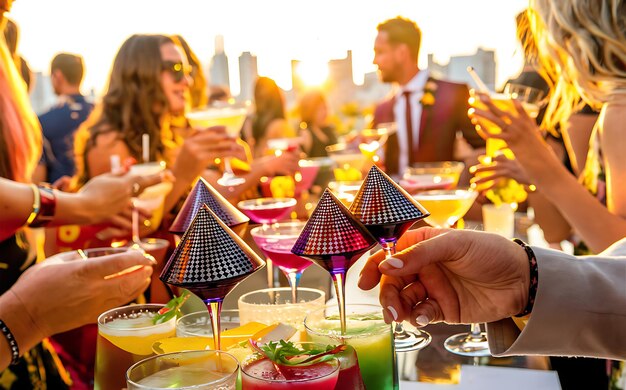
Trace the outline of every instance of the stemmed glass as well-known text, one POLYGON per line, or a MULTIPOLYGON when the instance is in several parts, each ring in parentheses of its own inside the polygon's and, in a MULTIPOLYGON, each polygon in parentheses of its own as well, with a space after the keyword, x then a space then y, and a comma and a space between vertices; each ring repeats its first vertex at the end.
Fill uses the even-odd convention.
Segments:
POLYGON ((363 155, 374 162, 378 162, 378 157, 377 155, 378 151, 386 142, 390 135, 394 134, 397 130, 397 126, 395 122, 379 123, 375 128, 370 128, 362 129, 359 134, 362 141, 359 145, 359 149, 363 155))
POLYGON ((278 222, 268 227, 260 226, 251 229, 250 233, 256 243, 266 256, 266 261, 271 261, 277 265, 287 278, 292 292, 292 303, 297 303, 297 289, 301 276, 305 269, 312 265, 311 261, 291 253, 292 247, 306 223, 298 220, 291 222, 278 222))
POLYGON ((435 162, 423 162, 415 163, 406 169, 399 183, 406 191, 412 194, 422 191, 441 189, 450 189, 455 188, 465 167, 465 163, 458 161, 439 161, 435 162))
MULTIPOLYGON (((396 244, 398 239, 416 222, 428 216, 429 212, 374 164, 369 172, 350 207, 350 211, 359 219, 377 240, 384 250, 386 258, 392 257, 396 252, 396 244)), ((431 339, 430 334, 420 330, 416 332, 410 332, 404 329, 402 322, 396 322, 394 329, 394 342, 397 351, 403 352, 421 349, 430 343, 431 339)))
MULTIPOLYGON (((430 210, 431 214, 425 221, 434 227, 445 228, 450 228, 461 218, 466 214, 476 199, 478 192, 468 189, 457 189, 453 190, 433 190, 419 193, 413 197, 430 210)), ((446 349, 453 353, 466 356, 489 356, 490 354, 486 333, 481 331, 480 325, 476 323, 471 323, 470 333, 463 333, 454 335, 446 339, 444 344, 446 349)))
MULTIPOLYGON (((270 225, 274 224, 279 221, 288 217, 296 205, 297 201, 293 198, 275 198, 268 197, 264 198, 259 198, 241 201, 237 205, 238 208, 251 219, 257 223, 262 223, 262 229, 269 229, 270 225)), ((278 279, 274 272, 273 265, 270 259, 267 259, 268 287, 274 287, 274 281, 278 279)))
POLYGON ((346 334, 345 289, 345 277, 348 270, 361 256, 375 245, 376 241, 368 231, 352 214, 330 190, 326 189, 322 195, 316 207, 291 250, 293 254, 310 259, 330 273, 333 280, 338 303, 341 325, 341 333, 346 334))
POLYGON ((203 300, 207 306, 210 315, 215 349, 219 350, 221 346, 220 314, 223 300, 228 293, 247 277, 264 266, 265 262, 235 233, 225 225, 215 213, 207 206, 203 205, 189 227, 160 275, 160 279, 165 283, 187 289, 203 300))
MULTIPOLYGON (((210 106, 203 108, 189 111, 185 115, 191 127, 197 130, 204 130, 210 127, 217 126, 225 126, 227 135, 234 139, 238 137, 247 116, 250 110, 250 102, 246 102, 238 103, 233 101, 223 102, 215 102, 210 106)), ((222 177, 216 182, 225 187, 230 187, 240 185, 246 182, 244 178, 236 176, 232 169, 230 161, 231 157, 224 157, 224 171, 222 177)))

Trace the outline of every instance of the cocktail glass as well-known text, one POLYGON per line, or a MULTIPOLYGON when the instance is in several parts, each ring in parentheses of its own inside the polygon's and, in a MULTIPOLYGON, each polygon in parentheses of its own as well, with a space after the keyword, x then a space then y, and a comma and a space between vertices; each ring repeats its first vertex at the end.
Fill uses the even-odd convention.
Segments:
MULTIPOLYGON (((350 210, 378 241, 385 252, 386 258, 391 258, 396 252, 396 241, 416 222, 429 216, 428 211, 414 199, 379 168, 374 165, 369 172, 350 207, 350 210)), ((395 349, 402 352, 420 349, 429 344, 432 338, 426 332, 419 330, 412 332, 405 330, 401 322, 396 322, 394 328, 395 349)))
POLYGON ((180 236, 186 231, 196 215, 199 209, 205 204, 232 230, 242 237, 245 233, 250 219, 227 200, 204 179, 199 178, 191 192, 187 197, 175 219, 169 229, 170 233, 180 236))
POLYGON ((165 389, 211 390, 215 389, 228 390, 235 390, 240 365, 235 357, 225 352, 212 350, 184 351, 154 356, 143 360, 130 367, 125 375, 128 390, 165 389))
MULTIPOLYGON (((278 366, 266 357, 255 355, 249 356, 241 365, 242 390, 272 390, 276 389, 311 390, 335 390, 338 381, 340 369, 340 364, 339 359, 335 357, 330 360, 301 366, 297 365, 291 366, 282 365, 278 366)), ((314 347, 316 344, 309 343, 297 344, 304 350, 314 347)), ((325 350, 325 345, 318 345, 317 349, 325 350)))
POLYGON ((350 207, 364 180, 359 180, 357 181, 332 181, 328 183, 328 187, 346 207, 350 207))
POLYGON ((395 134, 397 130, 397 126, 395 122, 379 123, 375 128, 370 128, 362 129, 359 134, 362 142, 359 145, 359 149, 366 158, 374 162, 378 162, 379 158, 377 154, 379 149, 385 144, 390 135, 395 134))
POLYGON ((115 308, 100 315, 98 319, 98 332, 96 352, 95 375, 95 389, 105 389, 122 388, 126 386, 125 374, 129 367, 141 360, 153 355, 152 345, 156 340, 175 336, 175 318, 159 324, 153 324, 153 318, 164 305, 156 304, 146 304, 144 305, 133 305, 115 308))
MULTIPOLYGON (((190 126, 196 130, 204 130, 210 127, 217 126, 225 126, 227 135, 233 139, 238 137, 247 116, 250 110, 250 106, 249 102, 236 103, 232 100, 227 102, 217 102, 208 107, 189 111, 185 115, 190 124, 190 126)), ((224 171, 222 177, 216 182, 225 187, 230 187, 240 185, 244 183, 245 179, 237 176, 233 173, 230 161, 230 157, 224 157, 224 171)))
POLYGON ((415 163, 405 171, 402 178, 399 183, 408 193, 413 194, 422 191, 441 189, 451 189, 457 186, 460 176, 464 169, 465 163, 458 161, 442 161, 438 162, 431 162, 415 163))
MULTIPOLYGON (((171 182, 163 182, 146 188, 139 196, 132 199, 133 210, 132 215, 132 241, 139 244, 139 216, 137 206, 153 214, 148 222, 147 220, 147 225, 156 228, 160 225, 163 215, 163 209, 165 197, 169 194, 173 186, 171 182)), ((131 175, 144 176, 156 174, 165 170, 165 162, 161 161, 159 162, 150 162, 139 164, 135 164, 130 167, 129 172, 131 175)))
POLYGON ((205 204, 198 212, 160 275, 160 279, 168 284, 187 289, 204 301, 207 306, 211 319, 215 349, 221 349, 220 337, 221 331, 220 313, 223 300, 228 293, 247 277, 265 265, 264 261, 234 232, 227 227, 216 214, 211 211, 205 204))
POLYGON ((320 290, 308 288, 300 288, 299 295, 299 300, 295 302, 291 300, 290 288, 272 288, 253 291, 245 294, 239 298, 238 303, 241 324, 244 325, 254 321, 263 323, 267 325, 271 325, 277 322, 285 323, 294 327, 299 331, 303 332, 303 321, 308 314, 325 306, 326 302, 326 297, 324 292, 320 290))
POLYGON ((339 343, 350 345, 356 350, 359 365, 364 384, 367 389, 398 389, 397 370, 395 361, 396 357, 391 326, 385 323, 381 313, 382 307, 374 305, 348 304, 345 309, 347 318, 346 328, 343 332, 338 309, 334 306, 328 306, 313 312, 306 317, 304 324, 308 340, 318 343, 331 345, 339 343))
POLYGON ((250 233, 258 247, 262 250, 266 257, 266 262, 270 261, 278 266, 288 279, 292 292, 292 302, 297 302, 297 291, 299 282, 302 274, 306 268, 314 263, 290 252, 299 235, 306 223, 298 220, 290 222, 278 222, 271 225, 265 225, 256 227, 251 229, 250 233))
POLYGON ((331 145, 326 147, 327 154, 335 163, 335 167, 333 170, 336 181, 355 181, 362 180, 362 170, 366 162, 361 152, 357 149, 351 149, 348 144, 342 143, 331 145))
MULTIPOLYGON (((236 206, 251 219, 257 223, 261 223, 264 229, 268 229, 270 225, 288 217, 298 202, 293 198, 276 198, 267 197, 241 201, 236 206)), ((274 287, 274 284, 278 279, 277 269, 275 272, 272 261, 267 258, 268 287, 274 287)))
MULTIPOLYGON (((457 189, 455 190, 436 190, 419 193, 413 197, 417 200, 431 211, 431 215, 425 221, 434 227, 447 228, 452 227, 457 221, 465 215, 475 201, 478 193, 470 189, 457 189)), ((479 324, 473 323, 471 327, 470 333, 463 333, 451 336, 444 343, 446 349, 453 353, 466 356, 490 356, 486 333, 482 332, 479 324)))
POLYGON ((376 244, 376 240, 368 231, 336 197, 332 193, 329 189, 326 189, 311 216, 302 231, 291 251, 295 254, 310 259, 330 273, 334 283, 341 320, 341 330, 345 332, 345 277, 348 270, 359 258, 376 244))

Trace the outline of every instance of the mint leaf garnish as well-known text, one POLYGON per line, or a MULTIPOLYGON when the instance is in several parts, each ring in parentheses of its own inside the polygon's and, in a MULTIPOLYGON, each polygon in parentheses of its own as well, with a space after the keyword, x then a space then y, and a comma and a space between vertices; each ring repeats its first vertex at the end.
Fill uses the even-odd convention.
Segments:
POLYGON ((342 345, 336 346, 328 345, 324 348, 303 349, 292 342, 282 340, 274 341, 264 344, 259 344, 253 340, 249 340, 255 351, 265 356, 277 365, 290 366, 307 366, 330 360, 338 353, 345 350, 346 346, 342 345))
POLYGON ((181 313, 180 310, 182 306, 189 297, 190 295, 188 291, 184 290, 180 296, 172 298, 164 307, 159 310, 152 320, 154 325, 164 323, 177 316, 181 313))

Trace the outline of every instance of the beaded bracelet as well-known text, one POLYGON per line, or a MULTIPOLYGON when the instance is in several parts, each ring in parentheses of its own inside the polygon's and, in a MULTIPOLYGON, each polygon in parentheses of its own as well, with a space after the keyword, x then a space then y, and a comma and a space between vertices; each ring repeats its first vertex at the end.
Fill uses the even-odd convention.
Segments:
POLYGON ((529 246, 520 239, 514 238, 513 241, 521 246, 525 250, 528 257, 529 263, 529 274, 530 278, 528 300, 526 305, 522 312, 518 313, 515 317, 522 317, 530 314, 533 308, 535 300, 537 290, 538 286, 538 266, 536 257, 531 247, 529 246))
POLYGON ((12 357, 11 361, 11 365, 16 365, 19 361, 19 348, 16 340, 14 336, 10 330, 2 320, 0 320, 0 331, 3 333, 7 340, 10 348, 12 357))

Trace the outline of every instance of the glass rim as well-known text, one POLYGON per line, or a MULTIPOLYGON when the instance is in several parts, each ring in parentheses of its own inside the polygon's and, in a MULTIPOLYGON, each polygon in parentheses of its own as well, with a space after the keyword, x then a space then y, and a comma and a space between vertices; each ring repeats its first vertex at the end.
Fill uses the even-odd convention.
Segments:
MULTIPOLYGON (((279 228, 284 226, 285 227, 294 227, 301 226, 303 229, 307 222, 298 220, 290 220, 288 221, 280 221, 270 225, 271 226, 265 226, 261 225, 250 229, 250 234, 254 237, 260 231, 264 232, 267 231, 277 231, 280 229, 273 229, 277 224, 279 228)), ((292 236, 299 237, 300 233, 299 231, 297 234, 281 234, 279 238, 288 238, 292 236)), ((260 237, 272 236, 272 234, 258 234, 259 238, 260 237)))
MULTIPOLYGON (((205 315, 210 319, 210 315, 208 311, 206 310, 198 310, 188 313, 187 313, 177 318, 176 322, 177 326, 184 318, 190 318, 194 316, 205 315)), ((220 311, 220 323, 223 319, 224 321, 225 314, 233 313, 237 312, 237 317, 239 317, 239 309, 226 309, 220 311)), ((230 318, 233 316, 228 316, 226 317, 230 318)))
MULTIPOLYGON (((357 334, 333 335, 335 334, 319 332, 321 330, 312 328, 306 320, 323 310, 324 315, 327 309, 336 309, 338 314, 339 310, 337 305, 325 305, 324 307, 316 309, 307 314, 304 319, 303 324, 306 332, 309 332, 317 336, 328 337, 332 338, 336 336, 342 339, 357 339, 374 335, 380 333, 371 331, 357 334)), ((373 313, 380 314, 380 321, 384 324, 384 318, 382 314, 382 306, 368 303, 353 303, 345 305, 347 315, 349 307, 365 307, 373 309, 372 310, 364 313, 373 313)), ((386 327, 390 333, 391 331, 391 326, 386 327)))
POLYGON ((468 187, 460 187, 462 188, 446 189, 438 189, 422 191, 416 193, 411 196, 419 201, 420 196, 425 199, 433 195, 454 195, 460 192, 461 193, 469 195, 464 197, 465 198, 477 197, 478 191, 468 187))
POLYGON ((153 324, 149 326, 138 328, 125 328, 113 327, 109 326, 107 322, 102 321, 106 316, 115 311, 123 309, 139 308, 156 309, 160 309, 166 306, 163 304, 155 304, 147 303, 145 304, 134 304, 123 306, 118 307, 110 309, 104 312, 98 316, 97 323, 99 329, 101 326, 109 330, 114 330, 118 331, 125 332, 132 330, 148 330, 160 327, 171 322, 175 323, 175 321, 171 321, 177 319, 176 317, 172 317, 170 320, 157 324, 153 324))
POLYGON ((131 249, 130 247, 121 246, 119 247, 102 247, 82 249, 80 250, 87 255, 86 259, 78 252, 78 249, 59 253, 50 257, 55 257, 62 261, 85 260, 93 259, 103 256, 116 255, 114 254, 124 253, 131 249), (97 252, 98 251, 111 251, 112 253, 100 255, 101 256, 88 257, 89 253, 97 252))
POLYGON ((326 361, 323 363, 327 363, 334 362, 334 369, 328 373, 324 375, 311 378, 291 380, 269 379, 256 376, 249 373, 245 370, 248 366, 253 364, 264 359, 270 359, 266 357, 262 359, 257 359, 249 361, 249 364, 241 364, 240 371, 248 377, 256 380, 260 380, 266 383, 284 384, 299 383, 303 383, 315 381, 324 379, 329 377, 340 371, 341 365, 339 360, 337 357, 333 357, 332 360, 326 361))
POLYGON ((251 199, 238 202, 237 206, 242 209, 247 210, 260 210, 275 209, 283 207, 291 207, 295 206, 297 202, 296 199, 288 197, 263 197, 259 198, 251 199), (270 201, 281 202, 278 204, 270 204, 266 205, 261 202, 270 201), (259 206, 264 206, 260 209, 259 206))
MULTIPOLYGON (((291 294, 291 287, 273 287, 271 288, 267 288, 251 291, 247 293, 243 294, 238 298, 237 303, 242 302, 249 305, 278 305, 276 304, 265 304, 255 303, 243 302, 244 298, 255 294, 275 292, 285 292, 291 294)), ((305 287, 297 287, 298 293, 305 292, 319 293, 320 297, 325 297, 326 293, 322 290, 313 288, 305 287)), ((282 303, 279 305, 298 305, 301 303, 309 303, 319 298, 314 299, 306 302, 299 302, 295 303, 291 302, 282 303)))
MULTIPOLYGON (((165 354, 152 356, 135 363, 127 369, 125 376, 127 383, 131 384, 139 389, 153 390, 156 388, 139 384, 129 378, 131 371, 137 367, 148 362, 161 358, 167 359, 172 357, 175 355, 200 354, 205 354, 209 353, 219 355, 225 355, 234 361, 235 365, 235 370, 224 377, 208 383, 187 386, 177 388, 182 390, 191 389, 197 389, 202 386, 218 384, 226 382, 239 372, 240 365, 238 360, 231 354, 227 352, 219 350, 187 350, 185 351, 173 352, 165 354)), ((161 389, 167 389, 166 387, 161 389)))

